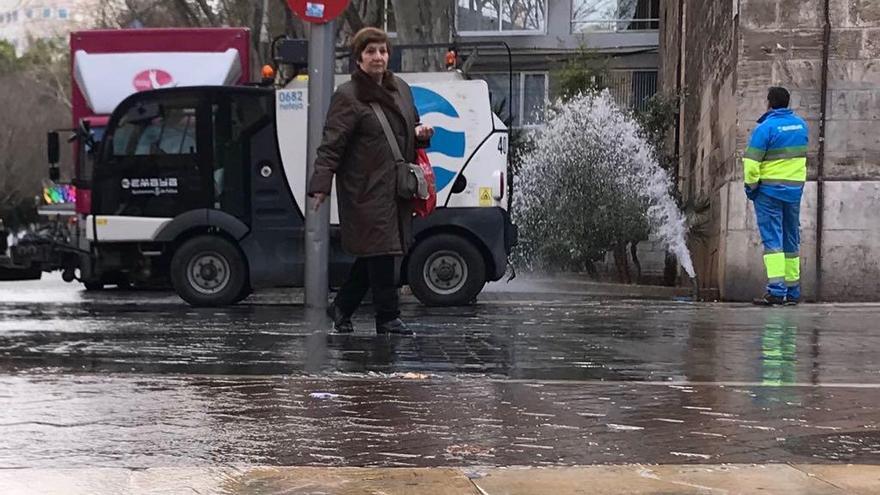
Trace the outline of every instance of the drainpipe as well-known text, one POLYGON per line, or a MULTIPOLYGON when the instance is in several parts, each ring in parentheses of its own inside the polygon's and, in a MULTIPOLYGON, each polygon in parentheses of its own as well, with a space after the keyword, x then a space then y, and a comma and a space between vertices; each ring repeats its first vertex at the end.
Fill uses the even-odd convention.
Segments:
POLYGON ((679 183, 681 162, 681 135, 682 119, 684 100, 682 97, 683 79, 683 67, 685 55, 684 11, 685 5, 685 0, 678 0, 678 31, 679 35, 677 51, 678 51, 676 73, 676 96, 678 99, 678 111, 676 115, 674 152, 677 162, 674 172, 673 180, 677 188, 682 187, 679 183))
POLYGON ((817 198, 816 229, 816 258, 815 262, 816 280, 816 301, 823 301, 823 281, 822 277, 823 267, 822 261, 823 255, 824 207, 824 184, 825 178, 824 169, 826 149, 826 134, 828 79, 831 33, 830 0, 824 0, 824 15, 823 56, 821 72, 821 81, 819 137, 819 145, 817 161, 817 198))

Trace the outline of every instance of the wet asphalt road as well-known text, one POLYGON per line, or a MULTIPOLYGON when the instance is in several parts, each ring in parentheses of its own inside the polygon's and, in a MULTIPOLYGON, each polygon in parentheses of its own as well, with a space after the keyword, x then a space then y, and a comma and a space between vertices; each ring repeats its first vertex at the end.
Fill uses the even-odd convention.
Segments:
POLYGON ((129 467, 232 465, 320 465, 343 466, 572 465, 603 463, 751 463, 774 462, 880 463, 880 305, 819 305, 766 309, 742 305, 610 299, 524 285, 484 294, 479 304, 465 308, 425 308, 413 302, 404 304, 404 316, 418 334, 414 337, 376 337, 367 310, 355 317, 356 335, 332 335, 306 324, 295 292, 272 292, 223 310, 192 309, 168 292, 85 292, 51 278, 40 282, 0 283, 0 468, 129 467))

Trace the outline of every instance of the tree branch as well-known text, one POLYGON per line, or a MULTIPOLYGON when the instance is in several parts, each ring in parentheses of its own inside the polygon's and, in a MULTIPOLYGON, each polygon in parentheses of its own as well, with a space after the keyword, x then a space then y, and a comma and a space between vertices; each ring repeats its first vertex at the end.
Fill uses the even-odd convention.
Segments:
POLYGON ((211 26, 218 26, 217 17, 212 8, 208 4, 206 0, 197 0, 197 3, 204 14, 208 21, 211 26))
POLYGON ((175 0, 172 5, 182 19, 186 22, 188 26, 195 27, 200 27, 201 23, 197 15, 191 9, 186 0, 175 0))
POLYGON ((352 33, 355 33, 364 27, 364 23, 357 6, 355 3, 350 3, 346 9, 343 14, 343 18, 348 25, 352 33))

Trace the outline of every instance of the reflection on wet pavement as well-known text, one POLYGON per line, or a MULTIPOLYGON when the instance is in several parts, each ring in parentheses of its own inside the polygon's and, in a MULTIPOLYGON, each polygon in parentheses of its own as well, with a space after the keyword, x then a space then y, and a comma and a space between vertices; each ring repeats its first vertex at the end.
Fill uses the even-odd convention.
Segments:
POLYGON ((42 283, 21 290, 0 286, 0 467, 149 467, 179 465, 330 465, 334 466, 561 465, 616 463, 880 462, 877 440, 880 398, 880 335, 876 330, 880 305, 821 305, 771 309, 732 305, 588 298, 574 294, 528 293, 488 294, 480 304, 465 308, 426 308, 410 302, 402 311, 417 333, 416 337, 376 337, 366 312, 355 317, 356 335, 327 334, 304 323, 302 306, 289 303, 290 293, 271 293, 222 310, 189 308, 169 293, 85 293, 42 283))
POLYGON ((369 314, 359 314, 354 321, 357 332, 347 337, 314 330, 303 321, 302 306, 252 303, 224 309, 193 309, 180 304, 159 303, 0 304, 0 369, 10 371, 49 367, 61 369, 159 373, 280 374, 329 371, 358 372, 422 371, 436 373, 474 373, 520 379, 567 380, 633 380, 746 381, 766 384, 880 382, 880 333, 873 331, 880 307, 848 307, 837 310, 822 306, 765 310, 745 306, 651 302, 570 300, 546 302, 503 301, 462 308, 425 308, 415 304, 406 305, 402 311, 417 333, 415 338, 376 337, 369 314))

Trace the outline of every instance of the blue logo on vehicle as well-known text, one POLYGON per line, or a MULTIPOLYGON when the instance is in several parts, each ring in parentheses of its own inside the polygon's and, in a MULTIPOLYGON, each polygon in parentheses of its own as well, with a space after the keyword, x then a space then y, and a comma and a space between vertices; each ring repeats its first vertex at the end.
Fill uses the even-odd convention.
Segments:
MULTIPOLYGON (((451 130, 441 126, 435 126, 431 146, 426 150, 429 156, 434 153, 460 159, 464 158, 466 139, 465 131, 451 130)), ((418 112, 422 118, 432 113, 439 113, 460 122, 460 116, 451 103, 436 92, 421 87, 413 86, 412 91, 418 112)), ((450 184, 458 172, 457 170, 451 170, 431 164, 436 178, 436 191, 441 191, 450 184)))

